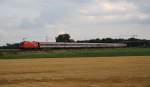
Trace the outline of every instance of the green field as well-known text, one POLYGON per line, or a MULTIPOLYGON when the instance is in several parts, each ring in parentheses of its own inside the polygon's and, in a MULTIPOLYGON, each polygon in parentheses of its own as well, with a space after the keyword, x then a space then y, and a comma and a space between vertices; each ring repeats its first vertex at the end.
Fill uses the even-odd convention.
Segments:
POLYGON ((150 48, 119 48, 109 49, 111 48, 107 49, 106 48, 104 49, 83 49, 77 50, 77 49, 75 50, 71 49, 65 50, 67 49, 61 49, 44 51, 24 51, 10 52, 6 52, 0 53, 0 59, 17 59, 24 58, 22 59, 27 58, 58 58, 75 57, 105 57, 109 56, 107 57, 116 56, 150 56, 150 48))

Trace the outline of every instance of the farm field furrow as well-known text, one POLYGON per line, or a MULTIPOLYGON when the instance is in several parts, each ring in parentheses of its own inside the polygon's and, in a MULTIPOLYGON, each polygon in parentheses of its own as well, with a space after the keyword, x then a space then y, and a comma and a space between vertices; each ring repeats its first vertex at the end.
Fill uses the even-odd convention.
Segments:
POLYGON ((129 57, 131 56, 127 56, 123 57, 97 57, 77 58, 54 58, 46 59, 42 58, 36 59, 22 59, 4 60, 0 60, 0 87, 150 87, 150 56, 143 56, 139 57, 135 56, 129 57))

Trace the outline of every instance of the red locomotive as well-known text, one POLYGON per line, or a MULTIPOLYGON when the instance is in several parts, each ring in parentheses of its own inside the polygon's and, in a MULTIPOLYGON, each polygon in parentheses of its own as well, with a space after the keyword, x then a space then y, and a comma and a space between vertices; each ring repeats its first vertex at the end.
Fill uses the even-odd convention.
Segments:
POLYGON ((40 46, 39 42, 33 41, 32 42, 28 41, 25 41, 20 43, 20 48, 23 49, 35 49, 40 48, 40 46))

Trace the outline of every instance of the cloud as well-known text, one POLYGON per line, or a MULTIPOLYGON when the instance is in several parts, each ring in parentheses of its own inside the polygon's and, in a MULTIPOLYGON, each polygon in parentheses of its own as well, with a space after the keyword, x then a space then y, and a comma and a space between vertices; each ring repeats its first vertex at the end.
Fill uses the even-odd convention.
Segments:
POLYGON ((137 8, 132 4, 125 1, 114 2, 110 2, 105 0, 94 0, 96 1, 92 4, 90 4, 82 8, 81 11, 82 13, 89 14, 92 12, 95 13, 99 13, 100 14, 104 12, 109 13, 123 13, 135 11, 137 8))
MULTIPOLYGON (((25 37, 33 38, 33 40, 43 41, 45 40, 45 36, 49 36, 50 37, 50 41, 54 41, 55 40, 55 36, 61 33, 70 33, 73 39, 87 39, 99 37, 118 37, 122 35, 126 36, 127 35, 128 37, 129 33, 127 32, 131 32, 136 34, 140 34, 141 31, 143 35, 143 38, 145 34, 146 35, 150 34, 148 31, 149 31, 150 17, 149 19, 150 11, 150 5, 149 0, 58 0, 4 0, 0 0, 0 44, 19 42, 25 37)), ((150 38, 149 36, 147 37, 145 35, 145 39, 146 38, 150 38)))
POLYGON ((107 0, 95 0, 95 2, 91 4, 86 5, 82 7, 81 6, 80 13, 81 13, 83 18, 88 20, 85 21, 98 22, 116 22, 131 21, 131 22, 134 21, 142 21, 148 19, 149 19, 149 14, 142 12, 139 7, 134 4, 136 3, 132 3, 124 0, 122 1, 115 2, 111 2, 107 0))

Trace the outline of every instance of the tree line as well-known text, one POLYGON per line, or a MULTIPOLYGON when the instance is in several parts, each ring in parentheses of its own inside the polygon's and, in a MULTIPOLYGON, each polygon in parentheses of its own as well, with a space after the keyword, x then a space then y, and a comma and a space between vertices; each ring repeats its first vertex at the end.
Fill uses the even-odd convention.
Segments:
POLYGON ((19 47, 19 43, 14 43, 12 44, 8 43, 4 46, 0 46, 0 49, 18 49, 19 47))

